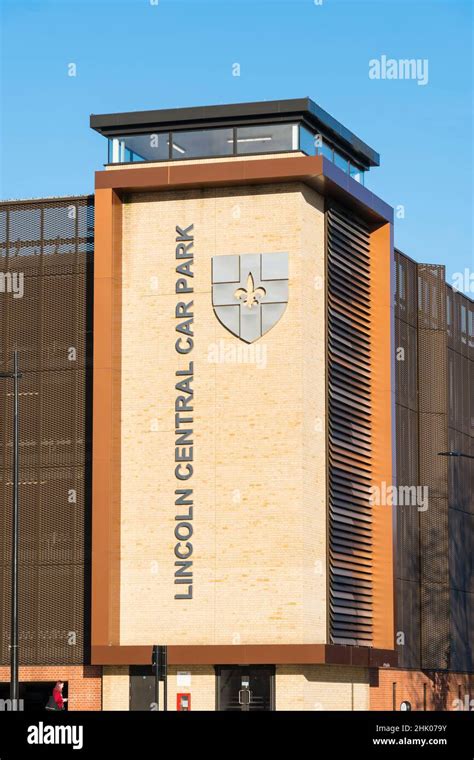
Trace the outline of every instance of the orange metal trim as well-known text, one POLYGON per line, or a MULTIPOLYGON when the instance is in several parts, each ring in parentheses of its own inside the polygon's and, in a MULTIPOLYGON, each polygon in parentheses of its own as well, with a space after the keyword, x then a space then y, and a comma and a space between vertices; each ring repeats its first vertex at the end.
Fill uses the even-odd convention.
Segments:
MULTIPOLYGON (((372 485, 380 487, 383 481, 388 487, 392 485, 393 425, 392 419, 395 389, 393 385, 392 368, 393 345, 392 336, 393 308, 391 267, 393 257, 391 224, 386 224, 371 233, 371 297, 372 405, 372 485)), ((373 574, 374 594, 373 598, 374 646, 383 649, 394 649, 394 587, 393 506, 373 506, 373 574)))
POLYGON ((112 189, 96 190, 95 199, 94 327, 93 411, 92 560, 92 644, 119 644, 120 554, 120 396, 121 332, 121 201, 112 189))
POLYGON ((393 212, 391 208, 366 188, 360 185, 322 156, 302 156, 297 156, 249 160, 217 161, 213 163, 197 162, 193 164, 182 165, 178 162, 172 165, 126 169, 118 169, 96 172, 95 177, 96 189, 114 189, 118 192, 144 191, 198 188, 204 186, 224 186, 301 181, 317 190, 322 195, 328 194, 355 210, 364 218, 370 221, 379 223, 392 220, 393 212))
POLYGON ((323 157, 305 157, 287 158, 214 162, 206 163, 202 162, 183 165, 177 163, 171 166, 112 170, 96 172, 96 188, 108 188, 124 190, 147 190, 172 188, 192 188, 204 185, 230 185, 239 183, 293 181, 323 174, 323 157))
MULTIPOLYGON (((348 665, 356 667, 384 667, 396 665, 396 653, 364 647, 341 646, 318 644, 306 645, 250 645, 168 646, 168 665, 258 664, 319 664, 348 665)), ((92 648, 92 660, 94 664, 109 665, 130 665, 134 664, 151 665, 152 645, 148 646, 115 646, 103 647, 97 646, 92 648)))

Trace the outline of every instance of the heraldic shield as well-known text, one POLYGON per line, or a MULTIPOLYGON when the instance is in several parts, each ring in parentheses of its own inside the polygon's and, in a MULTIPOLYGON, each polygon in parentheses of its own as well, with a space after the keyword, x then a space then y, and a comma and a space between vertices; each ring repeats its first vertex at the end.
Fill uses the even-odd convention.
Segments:
POLYGON ((224 255, 212 257, 212 301, 215 314, 224 327, 243 341, 251 343, 257 340, 275 326, 285 311, 288 300, 288 253, 267 253, 263 254, 224 255))

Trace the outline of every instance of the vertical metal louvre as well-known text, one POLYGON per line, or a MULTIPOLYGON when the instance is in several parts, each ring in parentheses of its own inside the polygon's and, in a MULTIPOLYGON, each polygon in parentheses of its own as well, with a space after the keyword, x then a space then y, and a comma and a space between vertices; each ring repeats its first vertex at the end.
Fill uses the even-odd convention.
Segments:
MULTIPOLYGON (((20 486, 19 600, 20 664, 78 664, 84 662, 88 626, 90 503, 90 384, 92 333, 92 314, 93 196, 6 202, 0 204, 0 273, 3 287, 0 293, 0 364, 3 371, 11 370, 13 349, 18 349, 20 368, 23 374, 20 384, 20 486), (9 290, 14 275, 23 275, 23 295, 17 298, 9 290)), ((9 662, 11 570, 12 454, 12 385, 10 380, 0 380, 0 663, 9 662)))
POLYGON ((371 484, 371 441, 370 332, 369 310, 370 274, 369 230, 363 221, 339 206, 331 205, 326 212, 327 236, 328 326, 328 406, 329 418, 328 441, 329 489, 329 570, 330 638, 333 643, 370 646, 372 641, 372 518, 369 491, 371 484))

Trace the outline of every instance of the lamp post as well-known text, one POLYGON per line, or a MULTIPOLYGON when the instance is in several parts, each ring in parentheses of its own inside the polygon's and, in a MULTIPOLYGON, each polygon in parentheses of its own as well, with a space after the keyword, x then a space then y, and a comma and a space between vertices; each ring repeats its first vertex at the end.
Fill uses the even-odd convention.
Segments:
POLYGON ((19 393, 19 380, 22 376, 18 368, 18 351, 15 350, 13 356, 13 373, 0 373, 0 378, 10 378, 14 380, 13 408, 13 495, 12 528, 11 598, 11 628, 10 651, 10 697, 13 710, 18 710, 19 698, 18 655, 18 571, 19 515, 19 501, 18 497, 19 485, 19 405, 18 401, 19 393))
POLYGON ((438 452, 439 457, 440 456, 455 457, 462 457, 467 458, 474 459, 474 455, 472 455, 461 452, 454 450, 450 450, 452 451, 442 452, 438 452))

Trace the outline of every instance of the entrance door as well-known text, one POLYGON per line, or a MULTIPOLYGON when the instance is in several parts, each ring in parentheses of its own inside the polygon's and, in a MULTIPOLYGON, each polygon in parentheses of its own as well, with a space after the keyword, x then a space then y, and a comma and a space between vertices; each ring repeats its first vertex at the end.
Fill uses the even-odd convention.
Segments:
POLYGON ((130 666, 130 671, 129 682, 130 686, 129 707, 130 711, 151 711, 154 707, 156 698, 155 685, 155 678, 152 672, 151 666, 130 666))
POLYGON ((274 680, 275 670, 274 666, 220 666, 216 666, 217 682, 217 709, 221 711, 267 711, 274 710, 274 680))

